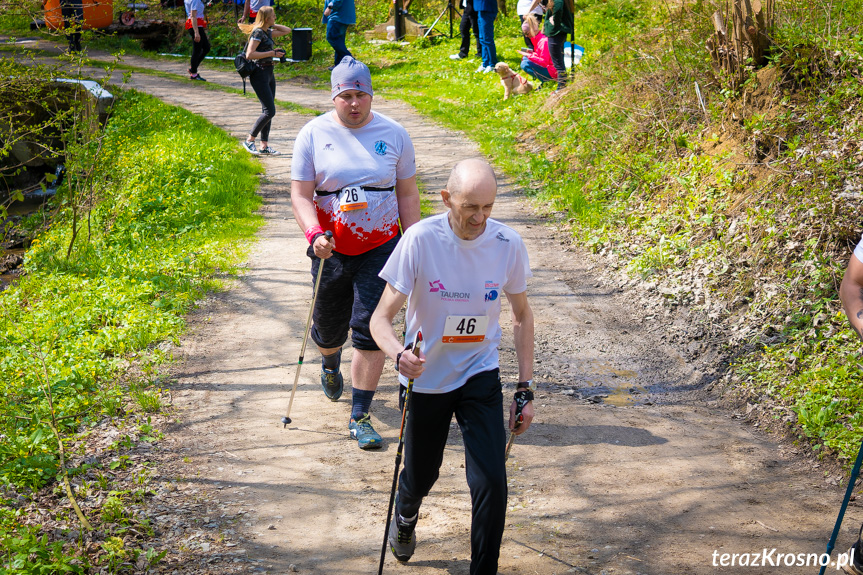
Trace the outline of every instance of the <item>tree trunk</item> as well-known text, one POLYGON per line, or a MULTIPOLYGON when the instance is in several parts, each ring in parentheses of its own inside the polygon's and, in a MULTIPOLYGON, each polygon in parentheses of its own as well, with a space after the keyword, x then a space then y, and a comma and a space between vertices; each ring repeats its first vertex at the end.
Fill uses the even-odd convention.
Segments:
POLYGON ((744 81, 747 69, 757 68, 766 64, 766 54, 770 44, 770 37, 774 24, 775 0, 732 0, 731 13, 731 34, 727 31, 728 13, 717 11, 710 17, 714 28, 714 35, 705 42, 712 58, 715 71, 724 78, 734 89, 744 81))

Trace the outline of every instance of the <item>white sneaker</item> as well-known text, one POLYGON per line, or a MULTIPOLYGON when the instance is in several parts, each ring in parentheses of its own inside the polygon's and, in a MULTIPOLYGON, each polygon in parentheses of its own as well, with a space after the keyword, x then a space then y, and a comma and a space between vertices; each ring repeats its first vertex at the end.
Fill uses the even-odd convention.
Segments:
POLYGON ((481 64, 475 71, 475 73, 485 73, 486 67, 481 64))
POLYGON ((484 73, 487 73, 494 72, 494 67, 492 66, 488 66, 484 68, 484 73))
POLYGON ((453 54, 448 57, 453 60, 460 60, 466 58, 458 54, 453 54))

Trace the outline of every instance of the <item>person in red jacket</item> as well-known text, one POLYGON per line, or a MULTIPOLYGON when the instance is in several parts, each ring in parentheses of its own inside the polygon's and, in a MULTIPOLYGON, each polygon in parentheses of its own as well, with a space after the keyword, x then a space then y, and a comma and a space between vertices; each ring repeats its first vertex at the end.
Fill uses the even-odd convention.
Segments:
POLYGON ((536 19, 530 17, 525 19, 522 25, 523 34, 533 43, 533 51, 523 48, 518 51, 522 56, 521 69, 531 76, 542 82, 552 81, 558 77, 558 73, 553 64, 548 46, 548 39, 539 29, 539 25, 536 19))

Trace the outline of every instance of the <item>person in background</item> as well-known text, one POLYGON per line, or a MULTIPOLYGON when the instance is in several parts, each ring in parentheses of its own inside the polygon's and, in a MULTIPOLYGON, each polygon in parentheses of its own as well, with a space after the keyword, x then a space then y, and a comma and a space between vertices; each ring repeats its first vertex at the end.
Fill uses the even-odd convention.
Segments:
POLYGON ((463 11, 461 17, 459 30, 461 37, 461 45, 458 53, 450 55, 450 59, 457 60, 468 58, 469 53, 471 29, 475 38, 475 44, 477 52, 481 54, 481 49, 479 35, 477 13, 473 6, 473 0, 462 0, 462 4, 463 11))
POLYGON ((344 57, 352 55, 346 46, 346 34, 348 26, 356 24, 356 12, 354 0, 326 0, 325 9, 323 15, 322 22, 326 24, 326 40, 334 50, 334 64, 328 70, 333 70, 341 61, 344 57))
POLYGON ((292 33, 290 28, 275 24, 275 10, 269 6, 261 6, 253 24, 239 24, 241 30, 250 36, 246 48, 246 58, 255 62, 257 66, 248 78, 262 106, 262 113, 257 119, 243 145, 250 153, 258 155, 279 155, 279 152, 268 146, 269 136, 272 120, 276 113, 275 103, 276 83, 272 57, 282 57, 286 55, 285 50, 274 48, 274 39, 292 33), (261 138, 261 149, 256 148, 255 139, 259 134, 261 138))
MULTIPOLYGON (((561 90, 565 87, 567 76, 564 55, 564 47, 567 35, 572 33, 574 29, 574 0, 548 0, 548 7, 543 31, 548 40, 548 44, 552 62, 558 73, 557 79, 558 85, 557 90, 561 90)), ((528 11, 532 12, 541 0, 533 0, 528 11)))
POLYGON ((84 17, 83 16, 83 4, 82 0, 60 0, 61 13, 63 20, 65 34, 69 44, 68 53, 73 54, 82 51, 80 40, 84 17))
POLYGON ((184 0, 184 4, 187 16, 184 29, 188 30, 193 42, 189 73, 190 80, 203 81, 207 81, 198 74, 198 68, 210 49, 210 43, 207 36, 206 30, 207 24, 204 13, 204 2, 201 0, 184 0))
MULTIPOLYGON (((863 238, 860 239, 851 256, 839 289, 839 296, 852 329, 863 339, 863 238)), ((863 575, 863 525, 861 525, 857 540, 848 551, 850 559, 849 565, 842 566, 842 570, 848 575, 863 575)))
POLYGON ((258 12, 262 7, 270 6, 269 0, 245 0, 243 9, 243 13, 241 17, 238 21, 238 24, 254 23, 258 12))
MULTIPOLYGON (((532 0, 518 0, 516 10, 519 17, 520 23, 523 27, 525 20, 529 15, 535 19, 538 25, 542 25, 543 16, 545 7, 541 3, 533 8, 533 12, 528 12, 528 8, 532 5, 532 0)), ((522 27, 525 43, 528 49, 533 50, 534 46, 531 41, 522 27)))
POLYGON ((531 40, 532 50, 522 49, 518 52, 522 55, 521 67, 526 73, 543 83, 558 78, 558 73, 552 62, 548 46, 548 38, 540 31, 538 21, 530 15, 524 21, 522 25, 523 34, 531 40))
POLYGON ((478 73, 488 73, 493 72, 497 59, 494 35, 494 24, 498 11, 498 7, 497 0, 472 0, 478 17, 479 39, 481 50, 482 63, 476 71, 478 73))

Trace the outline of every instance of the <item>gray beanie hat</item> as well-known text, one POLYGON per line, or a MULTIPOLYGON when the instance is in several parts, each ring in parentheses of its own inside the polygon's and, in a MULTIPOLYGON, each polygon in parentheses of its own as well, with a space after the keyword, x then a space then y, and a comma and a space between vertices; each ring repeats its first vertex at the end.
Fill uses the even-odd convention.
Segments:
POLYGON ((366 65, 350 56, 344 56, 340 62, 332 71, 331 78, 331 97, 334 98, 344 91, 349 90, 358 90, 373 95, 370 71, 366 65))

